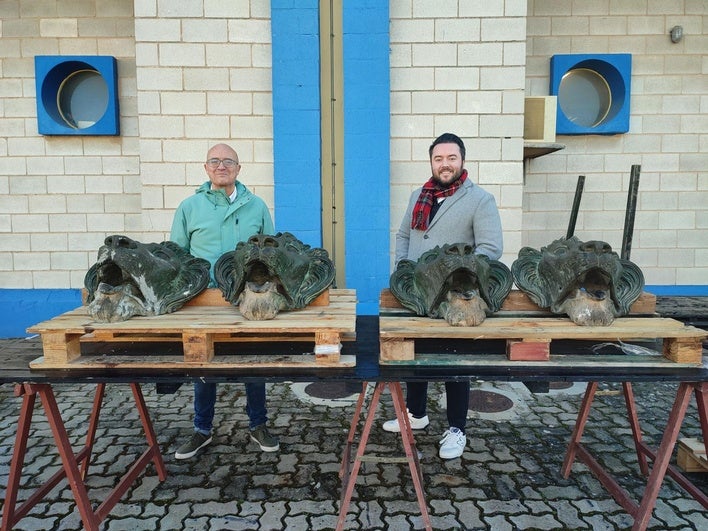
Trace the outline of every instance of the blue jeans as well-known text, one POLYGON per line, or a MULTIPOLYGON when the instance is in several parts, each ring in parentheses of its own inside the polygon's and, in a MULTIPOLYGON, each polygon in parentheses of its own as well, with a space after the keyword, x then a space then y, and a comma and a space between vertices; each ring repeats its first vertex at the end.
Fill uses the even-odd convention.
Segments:
MULTIPOLYGON (((459 428, 464 434, 466 425, 467 414, 469 406, 470 382, 467 380, 459 382, 445 382, 447 407, 447 417, 449 426, 459 428)), ((409 411, 415 418, 420 418, 426 415, 428 382, 407 382, 406 404, 409 411)))
MULTIPOLYGON (((213 422, 216 399, 216 384, 197 381, 194 385, 194 409, 195 413, 194 422, 194 426, 195 430, 206 435, 210 434, 213 426, 213 422)), ((249 427, 251 430, 267 422, 266 398, 265 383, 245 383, 246 395, 246 411, 249 417, 249 427)))

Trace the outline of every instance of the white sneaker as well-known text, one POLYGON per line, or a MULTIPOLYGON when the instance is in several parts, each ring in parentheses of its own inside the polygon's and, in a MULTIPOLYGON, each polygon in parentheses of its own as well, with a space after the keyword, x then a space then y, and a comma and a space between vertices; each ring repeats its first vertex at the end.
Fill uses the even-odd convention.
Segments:
POLYGON ((459 457, 463 454, 467 441, 466 435, 462 431, 455 427, 451 427, 445 431, 439 443, 440 445, 439 456, 443 459, 451 459, 459 457))
MULTIPOLYGON (((416 418, 412 416, 410 412, 406 409, 412 430, 419 430, 423 429, 429 425, 429 419, 427 415, 421 418, 416 418)), ((383 430, 390 432, 400 432, 401 430, 399 424, 398 419, 395 419, 387 421, 383 424, 383 430)))

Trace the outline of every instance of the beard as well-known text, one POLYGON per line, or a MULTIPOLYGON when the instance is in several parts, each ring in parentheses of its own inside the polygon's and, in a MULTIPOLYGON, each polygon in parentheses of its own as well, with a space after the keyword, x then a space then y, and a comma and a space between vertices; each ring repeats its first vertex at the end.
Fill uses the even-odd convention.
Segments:
POLYGON ((460 178, 464 169, 462 168, 454 169, 450 167, 442 167, 437 171, 432 173, 432 177, 435 182, 442 188, 446 188, 453 184, 460 178), (449 177, 442 178, 441 173, 445 171, 451 171, 452 175, 449 177))

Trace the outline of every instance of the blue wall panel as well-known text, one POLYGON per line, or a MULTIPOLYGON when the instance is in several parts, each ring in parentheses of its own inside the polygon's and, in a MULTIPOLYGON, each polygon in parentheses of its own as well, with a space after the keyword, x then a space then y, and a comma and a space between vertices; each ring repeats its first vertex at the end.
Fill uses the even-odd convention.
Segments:
POLYGON ((81 305, 81 291, 74 289, 0 289, 0 306, 2 313, 0 320, 0 338, 10 338, 27 337, 26 328, 70 310, 77 308, 81 305))
POLYGON ((358 314, 378 314, 379 292, 389 284, 389 261, 390 142, 389 20, 388 2, 345 2, 343 15, 344 91, 344 112, 346 257, 347 286, 357 289, 358 314))
POLYGON ((274 192, 275 230, 290 232, 309 245, 317 247, 322 245, 320 174, 321 149, 320 138, 319 23, 318 1, 297 1, 273 0, 271 4, 273 105, 274 192))

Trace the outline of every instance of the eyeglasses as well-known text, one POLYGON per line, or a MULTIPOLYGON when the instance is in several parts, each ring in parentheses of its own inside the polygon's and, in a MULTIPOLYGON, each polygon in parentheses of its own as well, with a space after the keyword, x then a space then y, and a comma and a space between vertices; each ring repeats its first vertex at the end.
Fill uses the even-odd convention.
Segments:
POLYGON ((221 163, 226 168, 232 168, 238 165, 238 161, 228 158, 224 159, 212 158, 206 161, 207 166, 213 169, 217 169, 221 163))

